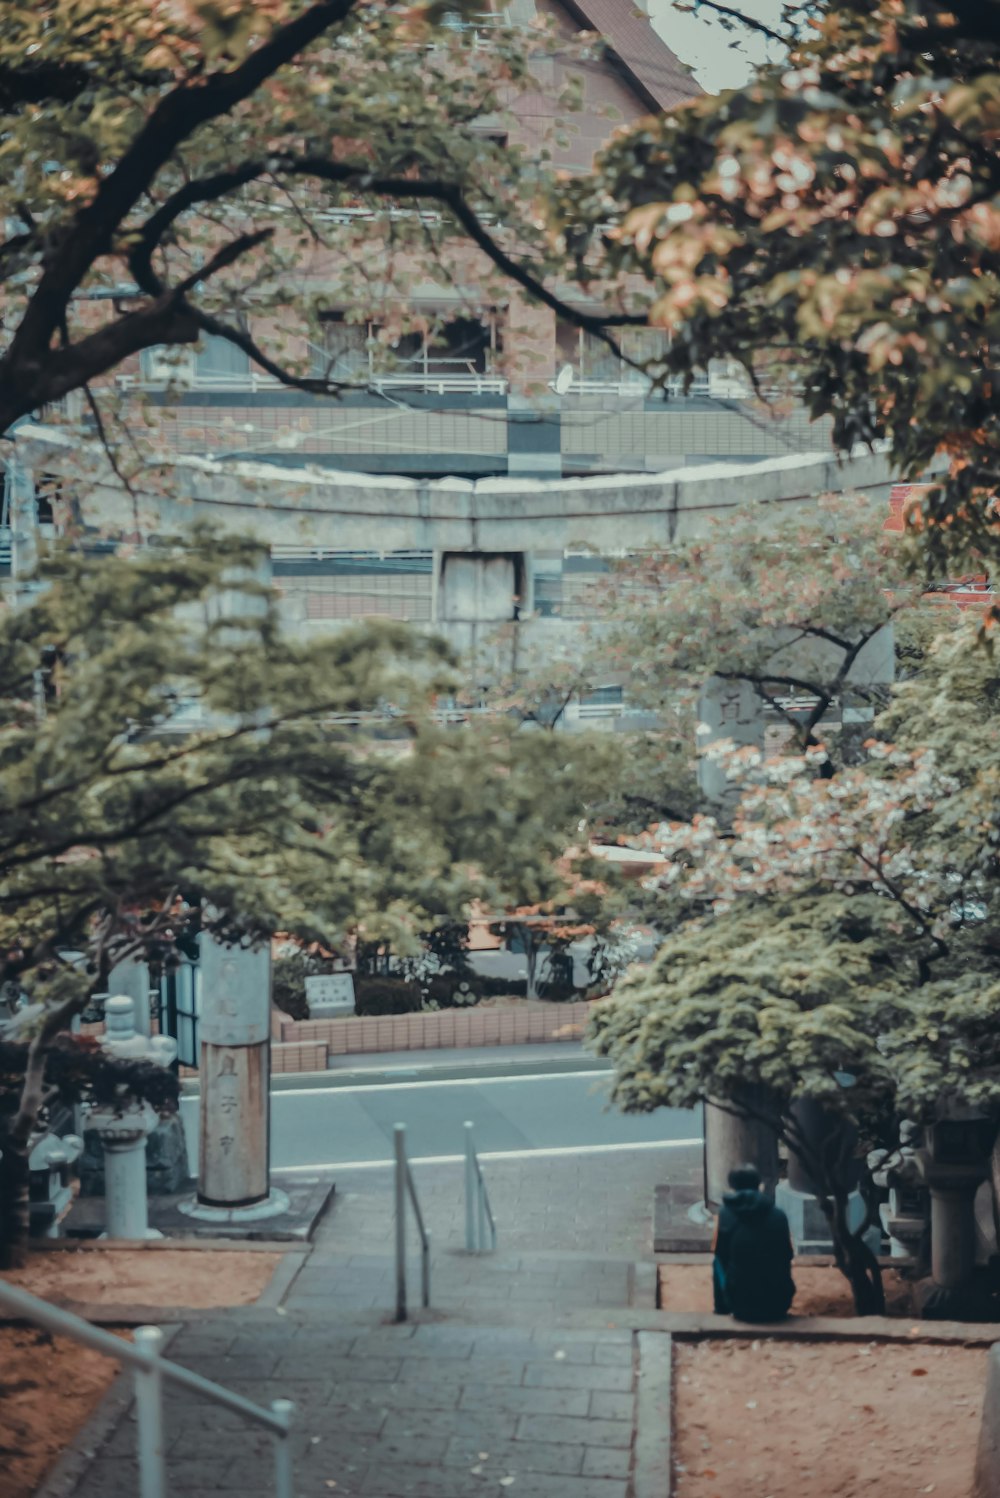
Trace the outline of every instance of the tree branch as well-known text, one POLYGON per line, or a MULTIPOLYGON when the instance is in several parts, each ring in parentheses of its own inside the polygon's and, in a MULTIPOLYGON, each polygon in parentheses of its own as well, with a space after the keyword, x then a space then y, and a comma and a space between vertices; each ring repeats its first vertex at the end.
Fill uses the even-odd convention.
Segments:
POLYGON ((345 20, 359 0, 319 0, 277 30, 235 68, 182 83, 159 102, 120 159, 114 170, 101 181, 93 199, 77 214, 70 231, 61 237, 45 268, 8 352, 8 367, 34 366, 43 360, 69 301, 95 260, 110 249, 115 233, 179 145, 204 125, 228 113, 333 26, 345 20))

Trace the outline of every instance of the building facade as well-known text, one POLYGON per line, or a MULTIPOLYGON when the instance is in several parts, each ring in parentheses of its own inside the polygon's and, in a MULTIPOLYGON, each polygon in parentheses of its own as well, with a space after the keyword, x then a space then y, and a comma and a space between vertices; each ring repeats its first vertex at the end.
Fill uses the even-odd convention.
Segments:
MULTIPOLYGON (((148 350, 116 377, 124 400, 153 413, 160 439, 170 451, 219 458, 415 477, 563 476, 658 471, 717 460, 749 461, 826 446, 827 436, 810 425, 806 412, 751 399, 737 370, 713 366, 688 390, 654 391, 629 362, 656 357, 663 334, 646 328, 622 331, 623 361, 601 340, 512 294, 494 308, 471 316, 463 288, 418 279, 407 296, 408 307, 427 315, 429 330, 391 338, 392 368, 380 367, 379 351, 387 336, 377 323, 359 323, 338 297, 334 267, 318 256, 302 267, 303 288, 320 311, 320 330, 311 340, 282 328, 288 358, 313 371, 359 387, 333 400, 284 387, 254 368, 246 354, 223 339, 210 338, 181 356, 148 350)), ((530 153, 548 150, 555 165, 569 172, 586 170, 614 130, 695 95, 697 85, 633 0, 510 0, 503 21, 529 27, 541 10, 568 47, 536 62, 534 86, 520 92, 508 118, 482 121, 484 131, 530 153), (571 51, 582 33, 601 36, 604 55, 582 63, 571 51), (560 119, 560 98, 572 74, 579 82, 580 109, 560 119)), ((493 14, 464 21, 471 46, 488 47, 493 14)), ((348 207, 341 216, 365 213, 348 207)))

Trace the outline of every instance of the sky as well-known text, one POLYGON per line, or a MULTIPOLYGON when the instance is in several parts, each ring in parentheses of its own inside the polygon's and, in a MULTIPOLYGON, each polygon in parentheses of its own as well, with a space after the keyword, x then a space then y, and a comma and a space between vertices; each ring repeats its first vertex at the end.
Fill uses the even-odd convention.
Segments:
MULTIPOLYGON (((769 60, 766 39, 749 33, 740 35, 736 48, 737 33, 726 31, 706 10, 698 14, 678 12, 670 0, 648 0, 649 13, 654 27, 680 59, 692 67, 699 83, 709 92, 739 86, 746 81, 753 63, 769 60)), ((780 19, 781 0, 726 0, 750 16, 773 25, 780 19)), ((771 47, 771 55, 776 58, 777 50, 771 47)))

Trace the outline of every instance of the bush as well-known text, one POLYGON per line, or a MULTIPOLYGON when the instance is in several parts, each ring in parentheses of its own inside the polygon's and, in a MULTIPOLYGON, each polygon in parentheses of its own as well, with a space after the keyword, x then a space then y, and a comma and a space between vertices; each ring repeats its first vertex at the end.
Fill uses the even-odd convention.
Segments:
POLYGON ((355 981, 356 1011, 359 1016, 374 1017, 418 1012, 422 1007, 422 998, 419 986, 400 978, 358 976, 355 981))

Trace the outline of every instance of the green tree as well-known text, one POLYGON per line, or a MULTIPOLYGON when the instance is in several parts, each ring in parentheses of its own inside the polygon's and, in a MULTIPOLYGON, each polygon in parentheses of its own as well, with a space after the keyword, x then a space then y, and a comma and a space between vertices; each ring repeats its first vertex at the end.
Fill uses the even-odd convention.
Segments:
POLYGON ((819 500, 799 515, 774 514, 768 506, 736 507, 726 520, 712 525, 704 536, 628 558, 616 568, 600 602, 606 623, 597 640, 609 668, 621 675, 630 701, 660 712, 694 708, 707 681, 748 685, 761 711, 769 710, 802 749, 830 740, 830 713, 846 704, 871 712, 884 695, 893 660, 886 631, 900 611, 913 604, 919 592, 905 582, 905 555, 899 537, 884 531, 885 509, 865 497, 848 495, 819 500))
MULTIPOLYGON (((802 399, 815 417, 831 417, 838 449, 884 439, 901 474, 916 481, 936 462, 946 469, 940 488, 921 499, 923 553, 930 577, 966 562, 971 548, 992 555, 997 537, 992 498, 997 482, 1000 423, 994 355, 1000 309, 997 253, 1000 248, 1000 7, 995 0, 963 0, 941 7, 915 0, 819 0, 785 7, 787 54, 780 62, 758 68, 746 87, 700 98, 618 134, 592 178, 567 183, 560 211, 581 265, 596 255, 616 274, 642 273, 654 299, 649 320, 672 335, 666 366, 685 376, 717 356, 740 360, 765 392, 777 382, 802 399)), ((738 17, 740 8, 705 2, 708 8, 738 17)))
POLYGON ((0 983, 17 986, 28 1000, 8 1027, 8 1039, 28 1043, 17 1106, 6 1110, 0 1189, 3 1240, 21 1247, 28 1139, 47 1095, 46 1063, 53 1042, 126 957, 164 959, 197 928, 226 942, 269 939, 277 930, 332 950, 353 934, 416 950, 419 932, 461 915, 486 884, 476 865, 484 850, 515 843, 528 819, 536 845, 521 847, 541 886, 551 849, 562 851, 573 796, 571 770, 546 737, 529 750, 436 729, 426 714, 436 690, 453 687, 446 647, 398 626, 346 630, 320 643, 301 643, 282 634, 273 595, 254 580, 261 553, 254 545, 200 533, 188 544, 144 549, 137 555, 89 558, 61 545, 44 557, 32 600, 0 615, 0 983), (560 785, 558 806, 545 801, 545 784, 560 785), (488 816, 477 815, 492 771, 488 816))
MULTIPOLYGON (((859 1311, 877 1311, 883 1302, 878 1264, 845 1217, 853 1154, 872 1149, 899 1150, 903 1122, 931 1123, 964 1106, 1000 1120, 1000 1064, 995 1017, 1000 997, 998 869, 993 819, 998 682, 991 652, 972 648, 972 624, 943 636, 924 671, 901 685, 875 727, 886 738, 872 745, 869 760, 818 778, 822 747, 765 766, 756 750, 738 752, 742 775, 754 767, 760 782, 745 789, 729 826, 707 818, 661 830, 653 842, 670 864, 661 881, 664 901, 678 923, 649 973, 627 979, 595 1015, 591 1039, 616 1065, 616 1099, 628 1109, 711 1100, 769 1122, 810 1171, 829 1217, 838 1263, 850 1280, 859 1311), (832 1130, 819 1144, 802 1129, 794 1105, 812 1098, 850 1128, 832 1130)), ((876 1200, 864 1168, 862 1182, 872 1219, 876 1200)))

